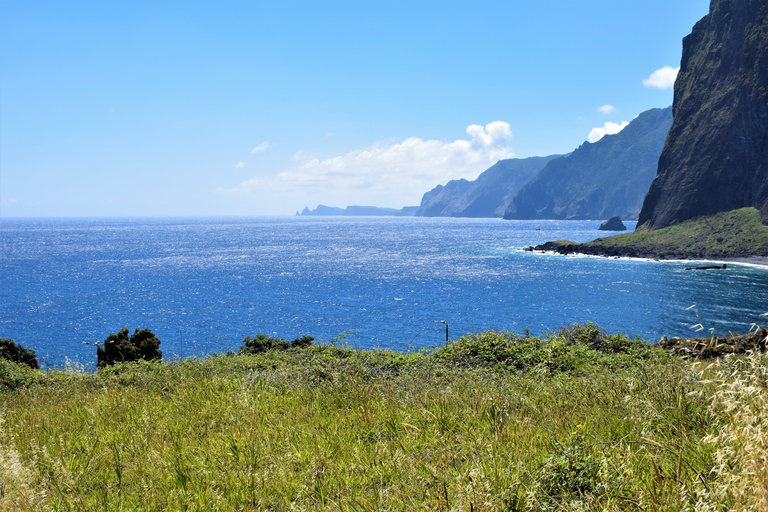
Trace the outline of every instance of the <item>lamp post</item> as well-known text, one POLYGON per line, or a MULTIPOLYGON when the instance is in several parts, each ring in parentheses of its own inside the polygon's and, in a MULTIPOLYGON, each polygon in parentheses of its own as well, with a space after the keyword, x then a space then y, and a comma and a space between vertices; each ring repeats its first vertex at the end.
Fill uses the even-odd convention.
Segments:
POLYGON ((448 323, 443 320, 441 320, 441 323, 445 325, 445 328, 446 337, 445 339, 447 345, 449 340, 448 327, 448 323))

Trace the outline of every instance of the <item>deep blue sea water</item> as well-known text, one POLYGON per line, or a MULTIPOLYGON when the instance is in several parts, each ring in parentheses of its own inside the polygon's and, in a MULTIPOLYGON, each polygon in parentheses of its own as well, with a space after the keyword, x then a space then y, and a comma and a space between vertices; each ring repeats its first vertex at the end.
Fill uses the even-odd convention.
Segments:
POLYGON ((36 350, 40 359, 52 366, 62 366, 67 358, 93 367, 96 360, 93 343, 122 328, 151 328, 161 340, 164 357, 199 355, 239 348, 244 336, 265 333, 291 339, 307 333, 324 342, 345 332, 351 345, 405 350, 444 343, 444 321, 448 322, 450 338, 489 328, 539 334, 575 322, 594 321, 611 332, 622 331, 656 341, 661 335, 692 334, 691 325, 701 322, 718 333, 748 330, 768 309, 768 269, 731 264, 726 271, 684 271, 690 263, 556 256, 522 252, 523 247, 556 239, 587 241, 598 236, 596 221, 504 221, 493 219, 377 218, 290 218, 0 219, 0 335, 36 350))

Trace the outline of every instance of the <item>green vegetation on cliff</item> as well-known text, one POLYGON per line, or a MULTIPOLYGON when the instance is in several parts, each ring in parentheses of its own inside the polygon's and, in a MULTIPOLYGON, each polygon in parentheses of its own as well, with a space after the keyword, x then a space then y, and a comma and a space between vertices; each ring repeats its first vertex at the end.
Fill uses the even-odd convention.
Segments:
POLYGON ((642 113, 619 133, 606 136, 594 143, 586 142, 569 155, 551 161, 515 195, 504 214, 504 219, 606 219, 618 214, 624 219, 637 219, 645 196, 656 174, 658 160, 672 121, 672 108, 652 109, 642 113))
POLYGON ((90 374, 76 368, 48 373, 0 359, 0 473, 2 510, 457 510, 695 510, 756 509, 768 492, 768 483, 754 472, 767 455, 766 423, 752 420, 768 416, 768 391, 761 369, 767 360, 758 356, 725 360, 708 369, 630 337, 606 334, 590 323, 539 337, 491 331, 463 337, 435 350, 412 353, 353 349, 326 344, 241 355, 224 355, 170 362, 145 361, 117 364, 90 374))
POLYGON ((651 231, 644 226, 639 226, 636 232, 601 238, 582 244, 566 241, 549 242, 534 249, 540 250, 554 251, 564 254, 574 253, 607 256, 639 257, 669 259, 735 259, 753 257, 768 257, 768 226, 762 224, 760 214, 756 208, 743 208, 710 216, 693 219, 672 226, 651 231))
POLYGON ((699 21, 684 39, 681 66, 674 88, 674 119, 658 163, 658 172, 644 202, 639 222, 653 229, 669 226, 689 219, 750 206, 760 210, 763 222, 768 223, 768 98, 768 3, 764 0, 712 0, 709 14, 699 21))
POLYGON ((561 155, 552 155, 544 157, 533 157, 522 159, 511 159, 501 160, 482 173, 473 182, 463 179, 449 181, 445 186, 439 185, 423 195, 417 215, 429 217, 502 217, 510 202, 517 192, 538 173, 546 164, 561 155))

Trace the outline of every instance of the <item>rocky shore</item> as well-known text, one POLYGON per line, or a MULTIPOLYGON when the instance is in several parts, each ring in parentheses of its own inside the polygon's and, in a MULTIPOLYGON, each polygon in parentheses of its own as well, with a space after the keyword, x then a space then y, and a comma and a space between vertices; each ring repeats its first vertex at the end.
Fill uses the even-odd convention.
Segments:
POLYGON ((750 351, 765 351, 768 340, 768 329, 762 328, 743 335, 731 334, 722 337, 714 336, 707 338, 696 338, 686 339, 677 337, 669 338, 663 336, 657 345, 680 356, 701 359, 711 359, 731 354, 744 354, 750 351))
POLYGON ((551 241, 540 245, 527 247, 525 251, 541 251, 566 255, 571 254, 580 254, 607 257, 622 257, 661 260, 699 260, 747 263, 761 265, 768 265, 768 226, 762 224, 759 212, 753 208, 745 208, 688 221, 669 227, 651 231, 640 227, 635 232, 607 237, 603 237, 586 243, 577 243, 566 240, 551 241))
POLYGON ((571 255, 578 254, 611 258, 632 258, 658 260, 681 260, 718 261, 751 264, 755 265, 768 266, 768 257, 748 255, 748 254, 727 256, 717 255, 709 255, 704 252, 671 251, 661 252, 628 246, 598 245, 579 244, 567 241, 551 241, 540 245, 526 247, 522 250, 529 252, 546 252, 564 255, 571 255))
POLYGON ((610 258, 628 258, 647 259, 659 261, 666 260, 683 260, 728 262, 762 266, 768 266, 768 257, 762 256, 755 256, 747 254, 727 256, 719 255, 709 255, 705 252, 665 251, 661 252, 628 246, 595 245, 581 244, 568 241, 551 241, 541 245, 529 246, 522 250, 529 252, 540 252, 564 255, 573 255, 577 254, 610 258))

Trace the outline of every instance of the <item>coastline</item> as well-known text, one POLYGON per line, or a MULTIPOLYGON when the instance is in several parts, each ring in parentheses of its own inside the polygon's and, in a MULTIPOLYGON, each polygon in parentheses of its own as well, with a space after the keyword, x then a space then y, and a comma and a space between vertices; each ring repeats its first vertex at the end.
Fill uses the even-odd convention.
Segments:
POLYGON ((576 251, 570 252, 562 252, 555 250, 542 248, 545 244, 537 246, 530 246, 519 250, 541 255, 574 257, 576 256, 592 258, 616 259, 655 262, 675 262, 679 263, 688 262, 722 264, 735 264, 745 266, 768 269, 768 257, 756 256, 724 258, 691 257, 687 258, 684 257, 646 256, 596 254, 576 251))
POLYGON ((671 226, 651 231, 642 225, 633 232, 601 237, 587 243, 576 243, 569 240, 556 240, 523 249, 527 251, 547 251, 565 255, 576 254, 620 258, 625 257, 653 260, 707 261, 768 266, 768 226, 763 224, 759 212, 753 208, 743 208, 710 216, 693 219, 671 226))

